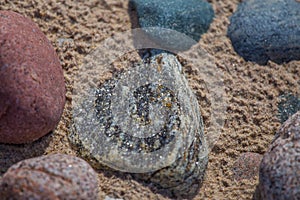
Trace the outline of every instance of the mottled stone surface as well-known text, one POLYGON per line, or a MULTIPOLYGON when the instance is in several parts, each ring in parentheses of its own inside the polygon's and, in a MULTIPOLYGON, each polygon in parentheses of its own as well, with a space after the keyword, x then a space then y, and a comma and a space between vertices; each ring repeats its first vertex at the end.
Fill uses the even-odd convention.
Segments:
POLYGON ((280 120, 281 123, 283 123, 290 117, 298 111, 300 110, 300 98, 295 95, 290 93, 287 93, 280 96, 280 101, 278 105, 278 110, 279 114, 278 116, 280 120))
POLYGON ((107 196, 106 195, 104 200, 124 200, 119 198, 114 198, 107 196))
MULTIPOLYGON (((147 180, 160 188, 167 189, 177 196, 183 196, 194 195, 198 189, 203 179, 208 159, 207 145, 203 133, 203 124, 197 101, 188 85, 187 81, 182 73, 182 66, 173 54, 161 53, 133 66, 123 72, 118 72, 99 86, 90 90, 86 96, 79 92, 74 94, 74 130, 70 138, 73 144, 77 146, 82 156, 93 159, 95 167, 107 166, 114 170, 133 173, 139 179, 147 180)), ((84 87, 85 81, 79 85, 84 87)), ((89 77, 91 81, 95 77, 89 77)), ((91 85, 93 83, 85 83, 91 85)))
POLYGON ((65 89, 63 73, 58 57, 51 44, 36 24, 34 24, 31 20, 12 11, 0 11, 0 92, 0 143, 13 143, 17 144, 22 143, 31 142, 43 136, 55 128, 59 121, 62 113, 65 102, 65 89))
POLYGON ((15 199, 33 199, 40 200, 47 199, 51 200, 64 199, 68 200, 73 199, 82 199, 89 200, 98 198, 98 181, 96 172, 82 159, 72 156, 61 154, 53 154, 51 155, 43 156, 30 159, 24 160, 10 167, 1 180, 0 185, 0 195, 2 200, 15 199))
POLYGON ((300 112, 298 112, 287 120, 282 126, 276 135, 275 139, 264 156, 260 168, 260 178, 259 182, 258 191, 260 199, 277 200, 296 199, 300 199, 300 159, 300 112))
POLYGON ((246 179, 250 180, 256 178, 254 177, 259 175, 259 167, 262 157, 262 155, 257 153, 250 152, 246 152, 241 154, 236 161, 233 166, 233 171, 234 175, 233 178, 238 181, 243 180, 241 179, 246 179))
POLYGON ((287 62, 293 60, 300 60, 300 3, 294 0, 249 0, 241 2, 236 11, 230 19, 230 24, 228 28, 228 35, 236 52, 246 60, 256 62, 260 64, 266 64, 270 60, 279 63, 287 62))
POLYGON ((212 21, 214 16, 214 12, 211 5, 207 1, 203 0, 189 0, 188 4, 185 0, 150 0, 146 1, 142 0, 131 0, 130 3, 132 7, 137 13, 138 22, 141 28, 154 27, 166 28, 164 29, 156 29, 153 30, 149 29, 145 29, 145 31, 152 39, 160 44, 165 47, 181 50, 186 49, 200 40, 202 34, 204 34, 208 29, 212 21), (186 35, 191 38, 195 42, 189 41, 182 42, 181 36, 170 32, 166 29, 170 29, 186 35))

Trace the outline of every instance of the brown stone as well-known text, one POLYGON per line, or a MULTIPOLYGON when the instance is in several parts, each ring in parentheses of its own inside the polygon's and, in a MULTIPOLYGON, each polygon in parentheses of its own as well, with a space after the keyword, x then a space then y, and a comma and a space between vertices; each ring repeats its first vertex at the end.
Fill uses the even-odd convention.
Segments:
POLYGON ((234 179, 238 181, 243 180, 241 179, 246 179, 250 180, 255 178, 255 176, 258 176, 259 172, 259 167, 262 157, 262 155, 257 153, 250 152, 246 152, 241 154, 236 161, 233 166, 234 179))
POLYGON ((97 174, 87 162, 77 157, 61 154, 54 154, 25 160, 24 160, 10 167, 3 177, 0 183, 0 196, 2 200, 11 199, 33 199, 40 200, 44 199, 53 200, 63 199, 67 200, 72 199, 97 199, 98 195, 98 183, 97 174))
POLYGON ((0 107, 0 143, 13 143, 17 144, 31 142, 43 136, 55 128, 59 121, 62 113, 65 102, 65 87, 63 73, 58 57, 50 42, 36 24, 29 19, 21 15, 11 11, 0 11, 0 107))
POLYGON ((287 120, 281 127, 276 135, 275 139, 263 157, 260 168, 260 178, 257 192, 259 199, 281 200, 290 199, 300 199, 300 131, 300 111, 299 111, 287 120))

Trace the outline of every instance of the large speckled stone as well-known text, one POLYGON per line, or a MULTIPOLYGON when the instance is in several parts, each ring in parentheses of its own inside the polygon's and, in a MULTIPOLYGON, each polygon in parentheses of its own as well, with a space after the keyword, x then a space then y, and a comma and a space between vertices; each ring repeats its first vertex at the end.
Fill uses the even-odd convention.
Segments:
POLYGON ((14 12, 10 11, 0 11, 0 92, 0 143, 13 143, 17 144, 31 142, 43 136, 55 128, 59 121, 62 113, 65 101, 65 87, 63 73, 58 57, 50 42, 35 23, 29 19, 14 12))
POLYGON ((202 34, 206 33, 214 17, 214 12, 211 5, 206 0, 189 0, 188 2, 184 0, 146 0, 131 0, 130 3, 131 7, 135 9, 137 14, 138 22, 140 26, 150 37, 152 39, 160 44, 164 47, 179 50, 185 50, 200 40, 202 34), (193 41, 186 40, 182 41, 183 37, 165 29, 170 29, 179 33, 184 34, 192 39, 193 41), (149 27, 158 27, 162 29, 150 29, 149 27))
POLYGON ((236 12, 232 15, 228 29, 228 35, 236 52, 246 60, 256 62, 260 64, 266 64, 270 60, 277 63, 287 62, 293 60, 300 60, 300 3, 295 0, 248 0, 240 3, 236 12))
POLYGON ((197 100, 190 88, 183 74, 181 65, 174 54, 160 53, 132 66, 122 72, 117 72, 98 86, 92 82, 111 70, 99 66, 96 73, 93 68, 88 67, 83 71, 89 75, 89 83, 83 74, 79 74, 78 86, 86 89, 75 91, 73 100, 74 112, 74 130, 70 137, 72 143, 77 146, 82 156, 94 161, 93 165, 98 168, 105 166, 118 171, 133 173, 137 178, 151 182, 159 188, 166 189, 178 197, 195 195, 203 180, 208 160, 208 153, 207 146, 203 131, 203 124, 197 100), (89 89, 84 86, 96 86, 89 89))
POLYGON ((81 159, 76 157, 62 154, 53 154, 51 155, 43 156, 30 159, 24 160, 10 167, 3 177, 0 183, 0 196, 2 200, 15 199, 30 199, 41 200, 45 199, 52 200, 64 199, 67 200, 76 199, 89 200, 98 198, 98 181, 96 172, 92 169, 88 163, 81 159))
POLYGON ((284 123, 276 135, 275 139, 265 154, 261 163, 260 170, 260 177, 258 189, 259 197, 260 199, 269 200, 277 200, 296 199, 300 199, 300 140, 300 112, 297 112, 284 123))

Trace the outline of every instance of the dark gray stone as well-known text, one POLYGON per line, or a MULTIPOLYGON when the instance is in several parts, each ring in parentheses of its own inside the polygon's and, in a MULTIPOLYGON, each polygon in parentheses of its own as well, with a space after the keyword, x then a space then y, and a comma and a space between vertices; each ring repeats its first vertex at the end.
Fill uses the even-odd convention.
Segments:
POLYGON ((260 175, 258 189, 258 198, 265 200, 277 200, 296 199, 300 199, 300 131, 300 112, 297 112, 283 124, 276 135, 275 139, 263 157, 260 168, 260 175))
POLYGON ((240 3, 236 11, 231 18, 228 30, 228 35, 236 52, 247 61, 253 61, 259 64, 266 64, 270 60, 277 63, 281 63, 300 59, 300 3, 294 0, 247 0, 240 3))
POLYGON ((150 36, 150 38, 162 45, 162 47, 178 50, 183 50, 188 49, 191 45, 195 44, 208 29, 214 17, 214 12, 210 4, 203 0, 189 0, 188 2, 184 0, 147 0, 149 1, 141 0, 131 0, 130 3, 132 7, 136 10, 140 27, 150 36), (180 34, 185 34, 191 40, 185 39, 182 42, 183 35, 180 34), (163 29, 158 29, 156 28, 152 30, 148 27, 158 27, 163 29), (174 30, 172 31, 174 32, 166 30, 168 29, 174 30), (177 34, 173 33, 177 30, 177 34))
POLYGON ((278 116, 281 122, 282 123, 283 123, 290 117, 298 111, 300 110, 300 98, 299 98, 293 94, 287 93, 280 96, 280 101, 278 105, 278 110, 279 114, 278 116))
POLYGON ((178 197, 182 196, 195 195, 203 180, 208 160, 208 150, 203 131, 203 124, 197 100, 190 88, 183 74, 181 65, 173 54, 162 53, 146 59, 139 63, 131 66, 122 72, 114 72, 113 76, 95 88, 87 89, 101 76, 99 73, 111 70, 104 66, 96 72, 92 67, 84 71, 92 82, 84 82, 87 80, 83 74, 79 86, 86 89, 75 92, 73 101, 74 105, 74 130, 70 137, 72 143, 77 146, 82 156, 94 161, 92 166, 99 168, 106 166, 114 170, 133 173, 136 178, 146 180, 161 189, 166 189, 178 197))

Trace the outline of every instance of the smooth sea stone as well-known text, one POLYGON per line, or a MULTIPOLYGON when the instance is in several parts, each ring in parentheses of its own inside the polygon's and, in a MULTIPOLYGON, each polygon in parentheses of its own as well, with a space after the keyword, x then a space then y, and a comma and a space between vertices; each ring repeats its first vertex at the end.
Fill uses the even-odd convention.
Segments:
POLYGON ((300 159, 300 112, 297 112, 285 122, 279 130, 275 137, 275 139, 263 157, 260 168, 260 174, 258 190, 258 198, 262 199, 275 200, 300 199, 300 159))
POLYGON ((236 12, 231 16, 230 23, 228 30, 228 35, 236 52, 247 61, 253 61, 259 64, 266 64, 270 60, 279 64, 293 60, 300 60, 300 3, 294 0, 248 0, 240 3, 236 12))
POLYGON ((17 13, 10 11, 0 11, 0 93, 0 143, 12 143, 17 144, 24 143, 28 143, 38 139, 48 133, 55 128, 60 120, 63 110, 65 102, 65 86, 63 72, 57 54, 49 41, 36 24, 29 19, 17 13))
POLYGON ((97 174, 89 164, 80 158, 73 156, 61 154, 53 154, 51 155, 43 156, 24 160, 10 167, 6 173, 3 176, 0 182, 0 196, 2 200, 19 199, 30 199, 41 200, 45 199, 52 200, 63 199, 67 200, 76 199, 89 200, 98 198, 98 183, 97 174))
POLYGON ((207 1, 201 0, 189 0, 188 2, 184 0, 146 0, 148 1, 140 0, 131 0, 130 3, 131 7, 135 9, 137 14, 138 22, 140 26, 148 35, 152 39, 167 49, 184 50, 189 48, 200 40, 202 34, 206 33, 214 17, 214 12, 211 5, 207 1), (154 29, 149 29, 149 27, 158 27, 154 29), (174 30, 172 31, 174 32, 166 30, 168 29, 174 30), (191 38, 187 40, 185 37, 191 38))
MULTIPOLYGON (((181 65, 173 54, 161 53, 132 66, 123 72, 115 72, 112 77, 99 86, 88 91, 77 91, 74 95, 74 130, 70 137, 71 142, 77 147, 81 155, 92 161, 94 167, 99 168, 107 166, 113 170, 132 173, 139 179, 147 180, 162 190, 166 189, 178 197, 195 195, 203 180, 208 160, 208 153, 207 146, 203 131, 203 124, 197 100, 190 88, 183 74, 181 65)), ((95 80, 102 75, 92 72, 92 68, 87 68, 90 80, 95 80)), ((84 80, 79 87, 88 88, 84 85, 94 85, 90 82, 85 82, 86 78, 82 77, 78 80, 84 80)), ((103 72, 108 69, 104 68, 99 69, 99 73, 103 72)))

